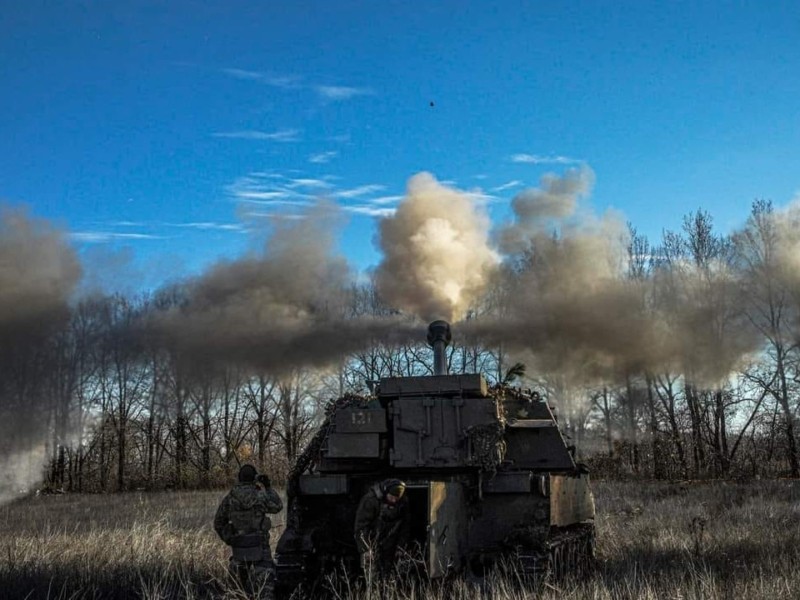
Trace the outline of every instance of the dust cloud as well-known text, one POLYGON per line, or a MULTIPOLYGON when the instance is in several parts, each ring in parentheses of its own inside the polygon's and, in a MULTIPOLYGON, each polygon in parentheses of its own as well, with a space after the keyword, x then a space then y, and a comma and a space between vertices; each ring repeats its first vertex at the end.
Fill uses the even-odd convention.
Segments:
POLYGON ((451 320, 461 317, 474 303, 487 286, 491 275, 499 261, 498 255, 489 242, 490 223, 488 217, 476 204, 470 196, 441 184, 431 174, 423 172, 412 177, 408 182, 406 195, 393 216, 385 218, 380 222, 377 242, 384 256, 376 271, 376 282, 379 292, 387 303, 427 321, 440 318, 451 320))

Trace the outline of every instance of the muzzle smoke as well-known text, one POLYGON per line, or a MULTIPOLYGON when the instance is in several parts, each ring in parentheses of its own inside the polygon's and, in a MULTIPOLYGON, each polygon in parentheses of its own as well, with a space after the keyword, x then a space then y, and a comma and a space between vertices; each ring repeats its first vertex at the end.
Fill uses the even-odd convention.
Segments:
POLYGON ((241 364, 279 374, 301 366, 327 366, 352 352, 369 346, 376 340, 391 340, 403 335, 403 326, 391 319, 351 318, 353 309, 350 292, 354 282, 353 273, 345 259, 333 251, 340 214, 334 206, 321 202, 300 220, 277 222, 262 251, 237 260, 219 262, 204 275, 187 284, 184 298, 175 306, 157 316, 147 327, 159 344, 173 348, 195 360, 241 364))
POLYGON ((578 209, 580 198, 589 195, 595 176, 587 166, 567 171, 563 178, 545 175, 539 188, 523 191, 513 200, 514 222, 498 231, 498 240, 507 260, 502 275, 507 296, 502 317, 482 319, 468 328, 491 344, 502 344, 530 363, 530 372, 567 380, 576 385, 615 384, 646 373, 684 373, 697 385, 714 385, 725 379, 759 344, 754 332, 744 318, 740 278, 721 254, 705 264, 694 264, 689 257, 674 258, 670 264, 654 261, 651 278, 637 273, 635 263, 649 263, 655 256, 640 256, 620 215, 610 212, 600 217, 578 209))
POLYGON ((484 291, 490 276, 499 261, 498 254, 489 246, 489 219, 468 195, 442 185, 430 173, 420 173, 409 179, 406 196, 400 204, 395 215, 383 219, 379 225, 378 243, 384 257, 377 269, 376 280, 379 292, 388 304, 429 321, 438 318, 453 320, 462 316, 477 300, 484 291))

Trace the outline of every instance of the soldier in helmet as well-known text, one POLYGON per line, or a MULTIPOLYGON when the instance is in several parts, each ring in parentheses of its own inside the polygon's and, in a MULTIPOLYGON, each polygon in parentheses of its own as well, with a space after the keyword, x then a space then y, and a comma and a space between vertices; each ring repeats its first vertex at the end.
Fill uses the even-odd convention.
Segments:
POLYGON ((410 512, 407 498, 404 497, 405 483, 398 479, 387 479, 373 486, 361 499, 356 515, 354 527, 357 548, 360 555, 362 568, 366 571, 374 564, 380 576, 388 575, 394 563, 397 547, 407 544, 410 531, 410 512))
POLYGON ((258 474, 254 466, 247 464, 239 468, 238 481, 230 492, 224 497, 217 510, 214 521, 215 530, 222 540, 231 547, 229 570, 247 593, 253 594, 261 600, 271 600, 273 596, 274 580, 274 569, 269 542, 269 533, 271 522, 268 514, 273 514, 282 510, 283 504, 279 496, 272 488, 268 476, 258 474))

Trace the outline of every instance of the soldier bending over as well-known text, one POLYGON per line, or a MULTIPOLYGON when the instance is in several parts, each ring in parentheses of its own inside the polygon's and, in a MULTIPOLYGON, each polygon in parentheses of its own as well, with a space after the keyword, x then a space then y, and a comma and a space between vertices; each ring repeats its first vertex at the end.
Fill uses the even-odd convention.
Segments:
POLYGON ((230 572, 248 594, 252 594, 261 600, 272 600, 274 591, 274 569, 269 542, 269 534, 271 523, 268 513, 276 513, 282 510, 283 504, 279 496, 271 487, 269 478, 265 475, 258 475, 254 466, 248 464, 241 467, 238 474, 238 481, 233 488, 224 498, 219 506, 214 519, 214 528, 222 540, 231 547, 232 554, 229 564, 230 572))
POLYGON ((361 559, 361 565, 365 573, 374 565, 379 576, 386 576, 393 567, 398 546, 405 545, 408 541, 410 530, 410 513, 408 501, 404 496, 405 483, 397 479, 387 479, 371 488, 361 499, 356 515, 354 528, 356 543, 361 559))

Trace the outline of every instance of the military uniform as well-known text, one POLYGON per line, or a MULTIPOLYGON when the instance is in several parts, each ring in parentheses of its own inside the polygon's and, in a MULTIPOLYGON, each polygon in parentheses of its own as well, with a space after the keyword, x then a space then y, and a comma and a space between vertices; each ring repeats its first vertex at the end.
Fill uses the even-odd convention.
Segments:
POLYGON ((254 482, 245 482, 239 481, 225 497, 219 506, 214 519, 214 528, 222 540, 231 547, 232 554, 229 565, 229 570, 247 593, 256 594, 261 600, 272 600, 274 589, 274 569, 269 542, 270 518, 266 515, 282 511, 283 503, 279 496, 271 487, 261 488, 254 482))
POLYGON ((357 510, 354 527, 357 548, 362 560, 362 566, 365 567, 371 552, 379 575, 386 575, 393 567, 398 546, 407 543, 410 531, 410 511, 407 497, 402 497, 394 504, 388 503, 380 484, 376 484, 362 497, 357 510))

